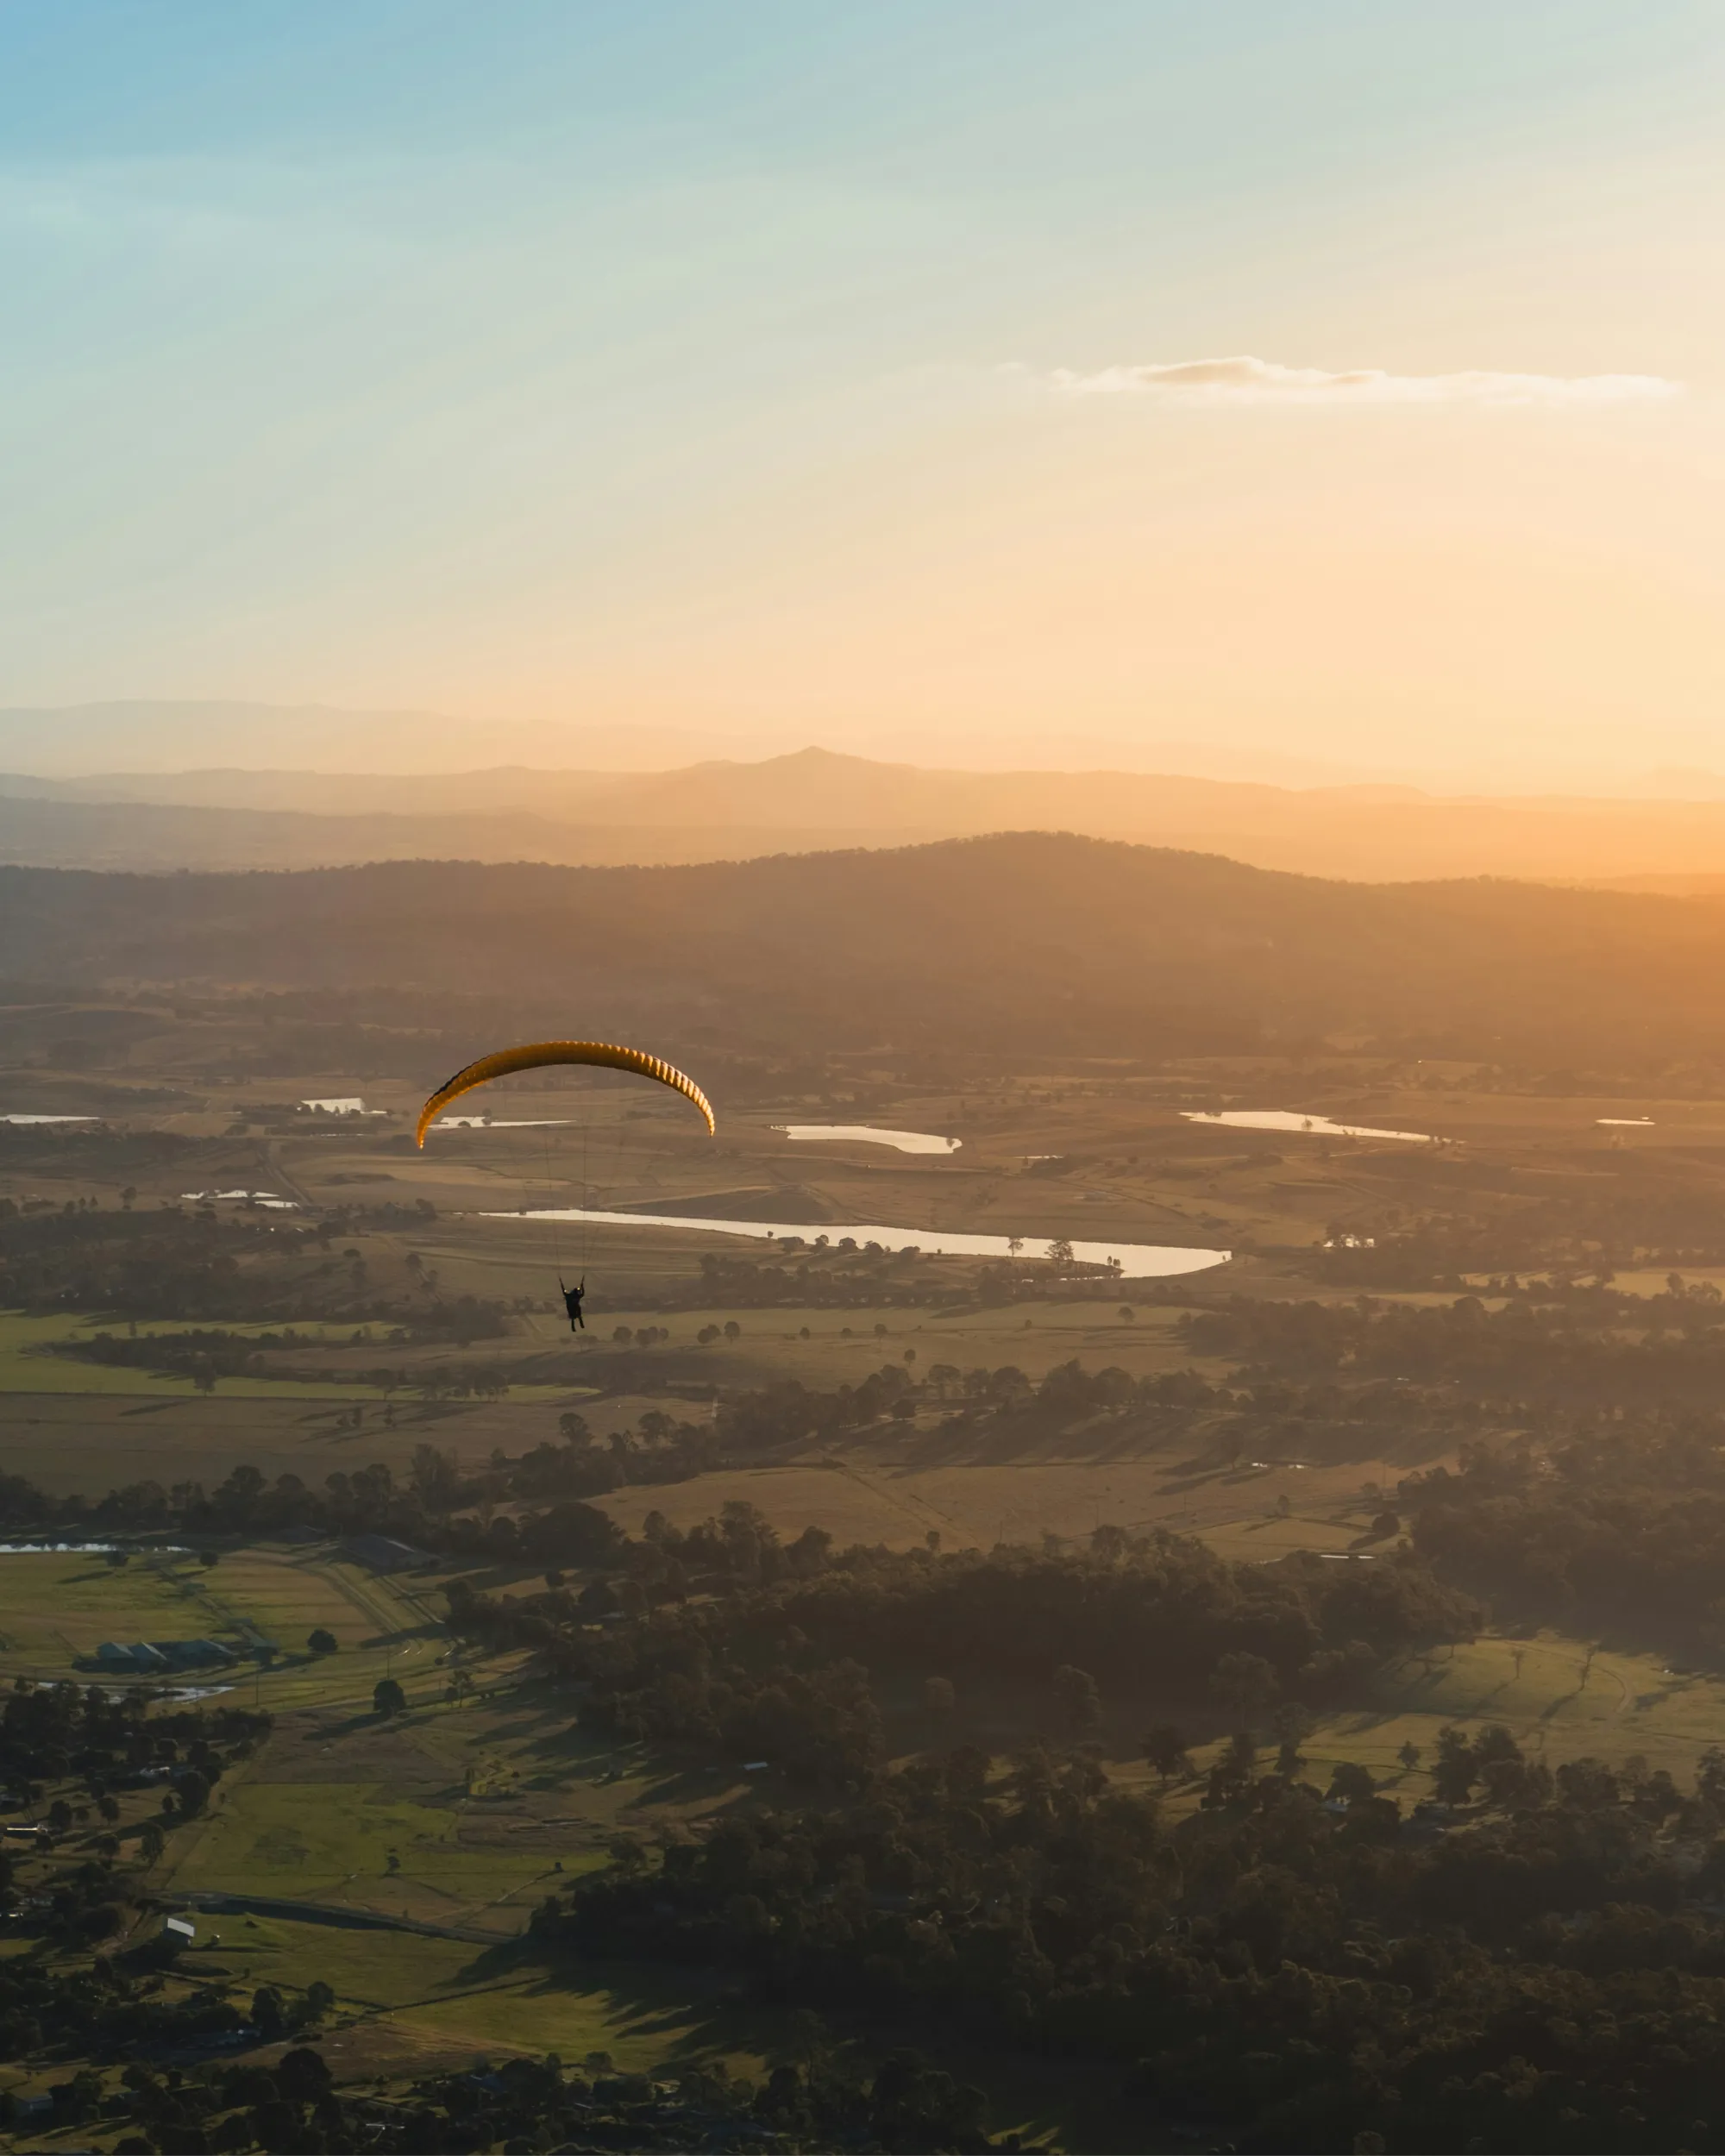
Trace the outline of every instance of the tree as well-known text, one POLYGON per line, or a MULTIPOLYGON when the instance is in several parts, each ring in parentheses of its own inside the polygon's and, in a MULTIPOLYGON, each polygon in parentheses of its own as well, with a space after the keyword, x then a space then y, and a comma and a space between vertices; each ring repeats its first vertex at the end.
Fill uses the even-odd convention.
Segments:
POLYGON ((182 1816, 189 1820, 200 1815, 207 1807, 210 1789, 207 1777, 192 1768, 179 1777, 174 1785, 182 1816))
POLYGON ((923 1689, 924 1705, 926 1711, 936 1715, 950 1715, 956 1706, 956 1689, 950 1680, 941 1676, 931 1676, 925 1680, 923 1689))
POLYGON ((1259 1656, 1236 1651, 1220 1656, 1212 1672, 1209 1686, 1215 1698, 1249 1724, 1270 1705, 1280 1689, 1272 1664, 1259 1656))
POLYGON ((321 2054, 312 2047, 300 2045, 284 2053, 274 2069, 282 2096, 292 2103, 311 2102, 330 2085, 331 2075, 321 2054))
POLYGON ((306 1989, 304 1996, 305 2015, 308 2021, 320 2020, 333 2010, 336 2002, 336 1994, 331 1986, 322 1980, 314 1980, 306 1989))
POLYGON ((1046 1254, 1048 1262, 1058 1269, 1069 1269, 1074 1263, 1074 1252, 1071 1239, 1057 1236, 1048 1244, 1046 1254))
POLYGON ((1467 1802, 1478 1775, 1472 1746, 1465 1733, 1448 1726, 1439 1733, 1438 1755, 1432 1773, 1437 1799, 1448 1805, 1467 1802))
POLYGON ((1409 1739, 1402 1745, 1396 1756, 1404 1771, 1411 1772, 1418 1767, 1423 1756, 1420 1747, 1409 1739))
POLYGON ((741 1338, 742 1331, 740 1325, 736 1319, 727 1320, 724 1327, 724 1334, 727 1342, 734 1344, 741 1338))
POLYGON ((313 1656, 326 1656, 338 1652, 338 1643, 335 1635, 326 1628, 319 1627, 311 1631, 308 1639, 308 1649, 313 1656))
POLYGON ((1274 1724, 1279 1742, 1276 1772, 1285 1780, 1292 1780, 1307 1764, 1299 1748, 1316 1727, 1316 1719, 1306 1707, 1296 1702, 1285 1702, 1276 1711, 1274 1724))
POLYGON ((1174 1775, 1189 1771, 1186 1737, 1175 1725, 1164 1723, 1153 1726, 1146 1733, 1143 1740, 1144 1755, 1164 1785, 1174 1775))
POLYGON ((389 1718, 406 1711, 407 1701, 400 1683, 392 1677, 386 1677, 379 1681, 373 1690, 373 1708, 380 1716, 389 1718))
POLYGON ((282 1993, 274 1985, 263 1985, 255 1991, 250 2010, 250 2020, 263 2041, 274 2042, 286 2033, 286 2017, 282 1993))
POLYGON ((1075 1734, 1086 1733, 1100 1726, 1103 1714, 1096 1682, 1091 1675, 1069 1664, 1056 1669, 1052 1685, 1062 1718, 1069 1730, 1075 1734))
POLYGON ((1230 1739, 1228 1746, 1210 1769, 1208 1802, 1214 1804, 1222 1803, 1239 1795, 1251 1782, 1256 1769, 1256 1744, 1249 1732, 1241 1731, 1230 1739))
POLYGON ((1332 1777, 1328 1794, 1332 1799, 1344 1802, 1350 1805, 1369 1802, 1376 1793, 1376 1786, 1369 1769, 1355 1762, 1342 1762, 1336 1766, 1332 1777))

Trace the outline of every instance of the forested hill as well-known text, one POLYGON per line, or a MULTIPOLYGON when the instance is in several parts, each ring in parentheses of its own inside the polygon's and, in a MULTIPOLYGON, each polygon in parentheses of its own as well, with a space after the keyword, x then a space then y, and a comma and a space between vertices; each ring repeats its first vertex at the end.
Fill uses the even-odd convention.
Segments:
POLYGON ((1331 1037, 1406 1050, 1621 1066, 1725 1052, 1725 908, 1714 903, 1490 881, 1367 886, 1258 870, 1221 858, 1058 835, 1008 834, 885 852, 855 851, 681 867, 600 868, 409 862, 304 873, 148 875, 0 868, 0 981, 49 993, 141 983, 474 996, 569 1031, 649 1035, 656 1042, 916 1049, 952 1045, 1109 1055, 1287 1047, 1331 1037))

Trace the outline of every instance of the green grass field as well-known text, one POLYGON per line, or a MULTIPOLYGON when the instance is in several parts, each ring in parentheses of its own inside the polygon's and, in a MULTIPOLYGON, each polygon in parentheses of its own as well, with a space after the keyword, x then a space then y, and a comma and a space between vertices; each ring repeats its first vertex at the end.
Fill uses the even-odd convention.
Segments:
POLYGON ((450 1925, 485 1922, 505 1937, 519 1927, 528 1906, 551 1889, 559 1861, 569 1873, 601 1861, 597 1851, 573 1849, 561 1858, 538 1846, 543 1838, 530 1827, 525 1835, 492 1834, 489 1818, 475 1834, 459 1801, 426 1805, 380 1784, 326 1782, 285 1785, 248 1777, 232 1789, 172 1875, 173 1891, 216 1890, 276 1896, 450 1925))
MULTIPOLYGON (((198 1395, 191 1377, 164 1375, 131 1367, 100 1364, 32 1351, 54 1342, 86 1338, 115 1327, 98 1319, 68 1316, 33 1317, 15 1312, 0 1313, 0 1394, 116 1395, 156 1399, 191 1399, 198 1395)), ((377 1388, 337 1375, 312 1385, 285 1378, 235 1376, 217 1380, 216 1393, 235 1400, 375 1399, 380 1396, 377 1388)), ((182 1331, 182 1326, 165 1322, 139 1326, 140 1334, 182 1331)), ((226 1329, 250 1335, 268 1328, 235 1326, 226 1329)))
POLYGON ((303 1706, 367 1705, 379 1677, 392 1673, 414 1697, 441 1698, 448 1677, 442 1664, 448 1645, 437 1636, 443 1605, 435 1584, 380 1578, 327 1549, 310 1554, 254 1548, 229 1553, 212 1570, 188 1559, 141 1551, 117 1570, 97 1556, 38 1552, 0 1554, 0 1673, 50 1681, 83 1676, 75 1664, 104 1641, 213 1637, 245 1653, 250 1639, 260 1635, 279 1643, 285 1658, 261 1671, 249 1658, 204 1678, 274 1710, 303 1706), (329 1629, 339 1641, 336 1655, 311 1658, 305 1645, 313 1628, 329 1629))
POLYGON ((337 2009, 317 2045, 342 2084, 467 2064, 489 2054, 555 2053, 570 2065, 602 2052, 622 2071, 643 2071, 687 2059, 722 2058, 733 2069, 759 2073, 780 2018, 767 2014, 743 2021, 718 2009, 715 1984, 687 1971, 661 1975, 626 1969, 552 1967, 523 1949, 261 1915, 223 1914, 203 1922, 204 1942, 179 1965, 185 1977, 229 1984, 236 2000, 265 1982, 299 1990, 321 1980, 336 1991, 337 2009))
POLYGON ((1104 1524, 1141 1534, 1159 1527, 1196 1534, 1233 1559, 1265 1562, 1295 1550, 1347 1552, 1365 1535, 1372 1509, 1362 1486, 1380 1473, 1378 1463, 1352 1463, 1299 1473, 1278 1469, 1192 1475, 1178 1453, 1100 1461, 1083 1458, 920 1467, 906 1463, 903 1447, 856 1442, 820 1460, 717 1471, 685 1482, 626 1488, 598 1501, 626 1531, 637 1532, 652 1510, 685 1530, 735 1500, 754 1503, 788 1539, 814 1523, 847 1542, 906 1547, 937 1532, 945 1550, 1039 1539, 1047 1532, 1078 1540, 1104 1524), (1293 1508, 1285 1519, 1276 1511, 1276 1500, 1286 1494, 1293 1508))
MULTIPOLYGON (((1303 1745, 1308 1778, 1321 1782, 1344 1759, 1366 1765, 1404 1808, 1431 1795, 1429 1771, 1440 1730, 1451 1724, 1471 1736, 1490 1724, 1506 1726, 1527 1754, 1554 1767, 1567 1760, 1592 1756, 1614 1767, 1639 1756, 1652 1770, 1668 1770, 1681 1789, 1691 1787, 1696 1762, 1725 1733, 1725 1678, 1672 1671, 1656 1657, 1595 1649, 1590 1669, 1588 1644, 1543 1632, 1526 1638, 1494 1636, 1408 1659, 1383 1678, 1377 1706, 1330 1717, 1303 1745), (1408 1742, 1421 1749, 1422 1763, 1411 1771, 1401 1765, 1398 1752, 1408 1742)), ((1206 1765, 1219 1745, 1195 1752, 1195 1764, 1206 1765)))
POLYGON ((200 1606, 180 1593, 172 1568, 134 1560, 121 1570, 111 1569, 100 1557, 42 1552, 0 1556, 0 1665, 9 1676, 71 1677, 76 1657, 91 1653, 104 1640, 198 1636, 206 1630, 205 1615, 200 1606))

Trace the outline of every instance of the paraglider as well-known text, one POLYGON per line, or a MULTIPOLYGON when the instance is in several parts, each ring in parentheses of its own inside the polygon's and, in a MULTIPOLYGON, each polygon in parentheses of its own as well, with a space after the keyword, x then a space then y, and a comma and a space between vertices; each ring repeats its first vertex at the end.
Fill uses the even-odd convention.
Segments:
MULTIPOLYGON (((605 1043, 554 1041, 505 1049, 471 1062, 433 1093, 420 1112, 415 1136, 422 1150, 429 1130, 445 1108, 464 1094, 495 1079, 537 1068, 570 1064, 615 1069, 646 1077, 682 1094, 699 1110, 710 1135, 716 1134, 715 1116, 707 1098, 693 1080, 663 1059, 638 1050, 605 1043)), ((559 1275, 559 1284, 572 1332, 586 1330, 582 1306, 586 1285, 584 1270, 577 1287, 568 1288, 559 1275)))
POLYGON ((555 1041, 511 1048, 476 1060, 450 1078, 429 1098, 419 1115, 416 1136, 423 1150, 427 1131, 444 1108, 465 1094, 495 1079, 529 1069, 562 1064, 585 1065, 623 1069, 653 1080, 683 1094, 702 1112, 709 1134, 716 1134, 715 1117, 707 1098, 694 1081, 662 1058, 624 1046, 593 1042, 555 1041))

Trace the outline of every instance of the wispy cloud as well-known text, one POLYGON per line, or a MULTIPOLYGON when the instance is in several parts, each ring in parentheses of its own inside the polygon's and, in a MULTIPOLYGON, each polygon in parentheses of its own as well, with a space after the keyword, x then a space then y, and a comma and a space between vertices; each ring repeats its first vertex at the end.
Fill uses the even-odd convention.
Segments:
POLYGON ((1243 355, 1161 365, 1111 367, 1088 375, 1062 368, 1049 377, 1052 387, 1062 395, 1132 397, 1183 405, 1226 406, 1267 405, 1411 406, 1446 404, 1546 406, 1597 405, 1668 399, 1683 394, 1683 384, 1658 375, 1611 374, 1570 377, 1477 370, 1433 375, 1397 374, 1374 368, 1338 372, 1290 367, 1243 355))

